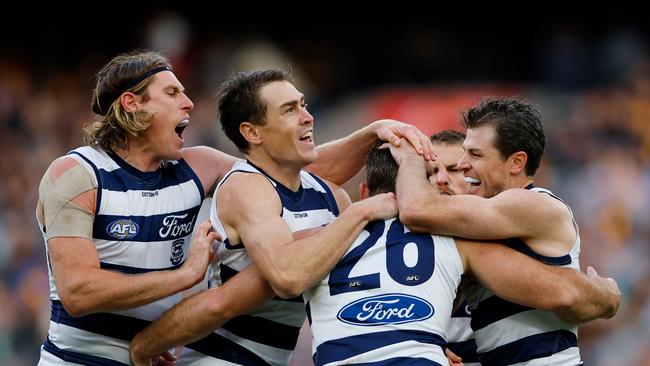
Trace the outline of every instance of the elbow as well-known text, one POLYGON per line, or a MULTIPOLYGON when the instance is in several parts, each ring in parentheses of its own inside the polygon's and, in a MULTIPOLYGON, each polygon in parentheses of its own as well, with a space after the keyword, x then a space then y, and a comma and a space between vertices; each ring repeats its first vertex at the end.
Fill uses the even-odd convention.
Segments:
POLYGON ((213 297, 208 301, 202 301, 201 304, 202 305, 200 311, 197 313, 204 314, 208 320, 209 318, 209 322, 216 324, 216 328, 220 327, 224 323, 229 320, 237 316, 241 315, 241 311, 237 311, 237 306, 229 306, 230 304, 226 300, 219 297, 213 297))
POLYGON ((414 207, 399 207, 399 219, 402 224, 406 226, 413 231, 423 232, 427 230, 426 224, 426 218, 422 210, 414 207))
POLYGON ((286 275, 276 279, 270 283, 273 290, 277 296, 283 299, 289 299, 294 298, 301 295, 308 286, 304 283, 293 276, 286 276, 286 275))
POLYGON ((66 286, 57 287, 61 303, 68 314, 74 317, 80 317, 98 311, 97 306, 93 299, 96 297, 85 295, 83 289, 85 283, 74 281, 69 281, 66 286))
POLYGON ((60 300, 65 310, 70 316, 75 317, 80 317, 88 314, 92 312, 90 306, 83 301, 79 296, 60 294, 60 300))

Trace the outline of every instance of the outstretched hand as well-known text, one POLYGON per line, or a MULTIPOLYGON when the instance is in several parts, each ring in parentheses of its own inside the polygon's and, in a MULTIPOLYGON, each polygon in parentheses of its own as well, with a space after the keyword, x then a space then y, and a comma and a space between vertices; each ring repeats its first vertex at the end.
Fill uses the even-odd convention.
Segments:
POLYGON ((409 124, 394 120, 385 119, 373 122, 374 127, 376 127, 376 135, 380 140, 389 142, 392 145, 397 147, 403 145, 404 140, 409 143, 417 154, 422 155, 427 160, 435 160, 435 154, 429 137, 424 134, 416 127, 409 124))

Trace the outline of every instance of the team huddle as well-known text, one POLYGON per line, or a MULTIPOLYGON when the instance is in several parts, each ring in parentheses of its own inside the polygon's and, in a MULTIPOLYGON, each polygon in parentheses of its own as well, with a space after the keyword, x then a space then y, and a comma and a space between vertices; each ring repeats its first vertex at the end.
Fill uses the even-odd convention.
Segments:
POLYGON ((48 336, 41 348, 40 365, 288 365, 305 318, 311 327, 314 365, 582 365, 577 339, 578 323, 616 315, 621 295, 614 279, 600 277, 591 266, 584 275, 579 268, 580 240, 578 226, 569 207, 551 192, 532 183, 546 144, 540 113, 528 102, 513 98, 485 98, 462 115, 466 133, 445 130, 428 138, 412 125, 392 120, 378 120, 343 138, 315 147, 313 116, 308 111, 304 95, 293 86, 289 74, 275 69, 233 74, 221 87, 217 106, 223 131, 245 157, 241 160, 205 146, 183 148, 183 136, 193 105, 167 59, 157 52, 139 51, 116 56, 97 73, 92 108, 102 119, 86 127, 86 144, 51 163, 41 182, 36 213, 46 244, 52 307, 48 336), (360 187, 360 200, 353 203, 341 186, 366 166, 367 177, 360 187), (180 293, 203 281, 207 270, 208 289, 183 299, 180 293), (204 199, 211 196, 210 220, 196 223, 204 199))

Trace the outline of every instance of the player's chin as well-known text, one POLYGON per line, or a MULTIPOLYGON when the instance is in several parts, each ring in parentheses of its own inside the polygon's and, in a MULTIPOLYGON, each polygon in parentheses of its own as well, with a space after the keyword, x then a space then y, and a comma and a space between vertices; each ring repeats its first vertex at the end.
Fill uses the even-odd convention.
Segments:
POLYGON ((303 155, 303 160, 306 164, 310 164, 316 161, 318 157, 318 153, 315 148, 308 151, 304 151, 302 155, 303 155))
POLYGON ((178 147, 176 147, 174 148, 169 151, 164 158, 164 160, 180 160, 182 157, 182 145, 178 147))

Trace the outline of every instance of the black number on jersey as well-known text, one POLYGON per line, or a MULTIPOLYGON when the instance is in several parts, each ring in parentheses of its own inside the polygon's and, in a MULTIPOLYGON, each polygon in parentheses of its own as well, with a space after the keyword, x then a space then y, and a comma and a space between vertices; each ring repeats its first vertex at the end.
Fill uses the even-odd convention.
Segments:
MULTIPOLYGON (((395 219, 388 230, 386 241, 386 266, 388 273, 393 280, 403 285, 415 286, 425 282, 432 276, 435 265, 435 259, 434 244, 431 235, 425 234, 415 234, 410 232, 404 233, 404 226, 395 219), (417 263, 412 267, 407 266, 404 256, 404 249, 408 243, 414 243, 417 248, 417 263)), ((335 268, 331 271, 328 282, 331 295, 377 288, 381 286, 379 272, 359 276, 349 277, 352 269, 368 250, 375 245, 384 232, 385 225, 384 221, 377 221, 368 225, 365 229, 370 235, 360 244, 342 258, 335 268)))

